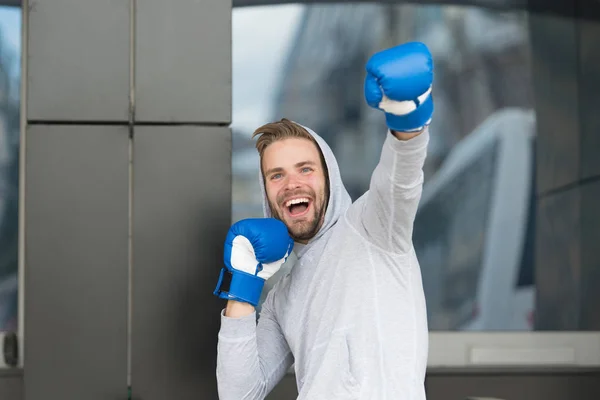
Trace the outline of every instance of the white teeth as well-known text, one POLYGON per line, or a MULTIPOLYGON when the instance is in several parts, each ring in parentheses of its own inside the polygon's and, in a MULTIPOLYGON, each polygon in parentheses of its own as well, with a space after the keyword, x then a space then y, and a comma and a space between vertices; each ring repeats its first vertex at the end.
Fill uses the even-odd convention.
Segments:
POLYGON ((288 207, 292 205, 292 204, 307 203, 310 201, 306 198, 299 198, 297 199, 293 199, 286 202, 286 207, 288 207))

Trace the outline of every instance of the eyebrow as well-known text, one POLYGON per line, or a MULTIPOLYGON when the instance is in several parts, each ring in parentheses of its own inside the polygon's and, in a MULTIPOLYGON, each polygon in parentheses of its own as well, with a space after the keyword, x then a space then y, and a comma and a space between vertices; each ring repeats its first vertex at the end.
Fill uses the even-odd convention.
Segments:
MULTIPOLYGON (((295 168, 300 168, 308 165, 312 166, 316 165, 316 163, 312 161, 303 161, 299 162, 294 165, 295 168)), ((283 168, 279 167, 274 167, 276 168, 272 168, 267 171, 266 170, 265 176, 268 176, 272 174, 277 173, 283 172, 283 168)))

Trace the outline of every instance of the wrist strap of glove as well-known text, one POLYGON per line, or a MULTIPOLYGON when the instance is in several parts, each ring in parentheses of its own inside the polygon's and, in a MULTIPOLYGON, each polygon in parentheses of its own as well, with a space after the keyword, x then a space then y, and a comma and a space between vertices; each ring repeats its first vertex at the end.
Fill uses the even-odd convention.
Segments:
POLYGON ((405 115, 397 115, 385 112, 387 126, 393 130, 403 132, 418 131, 430 123, 434 109, 433 99, 431 93, 415 110, 405 115))
POLYGON ((265 280, 257 276, 236 270, 229 270, 223 266, 220 273, 218 282, 215 289, 214 294, 220 298, 230 300, 234 300, 248 303, 256 307, 259 301, 265 282, 265 280))

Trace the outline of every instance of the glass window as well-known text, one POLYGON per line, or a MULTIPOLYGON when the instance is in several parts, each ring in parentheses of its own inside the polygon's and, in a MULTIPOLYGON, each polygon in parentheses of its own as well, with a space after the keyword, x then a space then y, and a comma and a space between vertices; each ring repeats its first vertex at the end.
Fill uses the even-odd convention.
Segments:
POLYGON ((494 184, 495 161, 497 149, 496 142, 491 142, 476 157, 447 179, 442 180, 440 189, 427 199, 422 201, 416 217, 413 239, 416 252, 420 262, 428 308, 429 326, 431 330, 450 330, 461 329, 477 316, 478 309, 477 296, 479 279, 484 258, 486 233, 488 229, 492 195, 494 184))
POLYGON ((0 331, 16 331, 18 318, 18 210, 19 200, 18 195, 19 171, 20 77, 21 9, 14 7, 0 6, 0 331))
MULTIPOLYGON (((281 5, 234 9, 233 122, 233 220, 262 216, 261 197, 258 185, 258 158, 251 135, 257 126, 285 117, 311 127, 327 141, 336 155, 345 185, 354 201, 367 190, 373 170, 378 162, 386 131, 382 113, 369 107, 364 100, 363 88, 366 62, 373 52, 415 39, 427 44, 435 60, 434 96, 436 112, 431 127, 431 139, 425 167, 424 195, 435 191, 435 195, 424 196, 415 219, 414 245, 421 264, 431 330, 436 331, 518 331, 541 330, 543 325, 534 316, 543 314, 544 324, 556 330, 574 330, 561 323, 552 311, 557 299, 541 294, 540 284, 560 284, 548 273, 548 279, 535 274, 545 266, 536 265, 537 226, 546 220, 538 219, 537 175, 559 174, 559 164, 547 171, 538 169, 567 157, 584 157, 576 154, 536 154, 538 150, 551 151, 548 136, 539 148, 536 144, 537 124, 544 118, 546 126, 566 126, 564 121, 585 121, 584 109, 569 108, 580 116, 565 116, 562 104, 558 100, 553 110, 545 103, 543 86, 538 86, 538 106, 534 101, 534 73, 544 75, 548 69, 560 70, 563 82, 577 83, 577 70, 551 64, 562 63, 563 56, 544 54, 542 43, 530 41, 530 17, 526 11, 502 11, 472 6, 423 4, 357 3, 340 3, 322 5, 281 5), (508 124, 501 128, 498 135, 511 133, 523 139, 521 154, 502 151, 504 144, 492 141, 459 170, 452 165, 461 146, 469 142, 480 128, 500 118, 510 111, 531 116, 531 123, 526 132, 508 124), (495 243, 515 261, 507 266, 493 260, 490 241, 501 241, 496 234, 510 225, 516 238, 511 246, 495 243), (517 199, 519 206, 501 213, 493 211, 498 205, 517 199), (548 118, 554 111, 558 122, 548 118), (504 287, 494 286, 494 281, 503 282, 504 287), (502 180, 504 189, 498 190, 497 186, 502 180)), ((579 266, 561 267, 561 274, 577 275, 579 266)), ((554 287, 545 286, 545 293, 556 291, 554 287)), ((583 63, 569 58, 568 65, 583 63)), ((278 274, 267 285, 268 289, 278 278, 278 274)))

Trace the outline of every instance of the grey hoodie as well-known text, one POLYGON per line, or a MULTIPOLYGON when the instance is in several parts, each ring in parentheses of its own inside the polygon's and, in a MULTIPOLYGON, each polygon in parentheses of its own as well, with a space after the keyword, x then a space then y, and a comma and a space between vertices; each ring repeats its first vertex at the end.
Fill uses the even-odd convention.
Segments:
MULTIPOLYGON (((425 302, 420 269, 412 243, 413 223, 422 191, 423 175, 422 169, 429 140, 428 130, 408 141, 399 141, 388 131, 383 147, 380 161, 373 174, 368 191, 353 203, 342 182, 337 162, 331 150, 321 137, 305 127, 316 139, 324 155, 330 178, 330 197, 323 225, 315 237, 306 245, 296 243, 294 250, 298 259, 289 272, 278 281, 266 297, 257 323, 255 313, 243 318, 228 318, 221 314, 221 327, 218 338, 217 378, 220 400, 246 400, 263 399, 283 377, 293 363, 300 400, 425 400, 424 382, 428 349, 428 332, 425 302)), ((271 215, 265 196, 263 207, 266 218, 271 215)))

